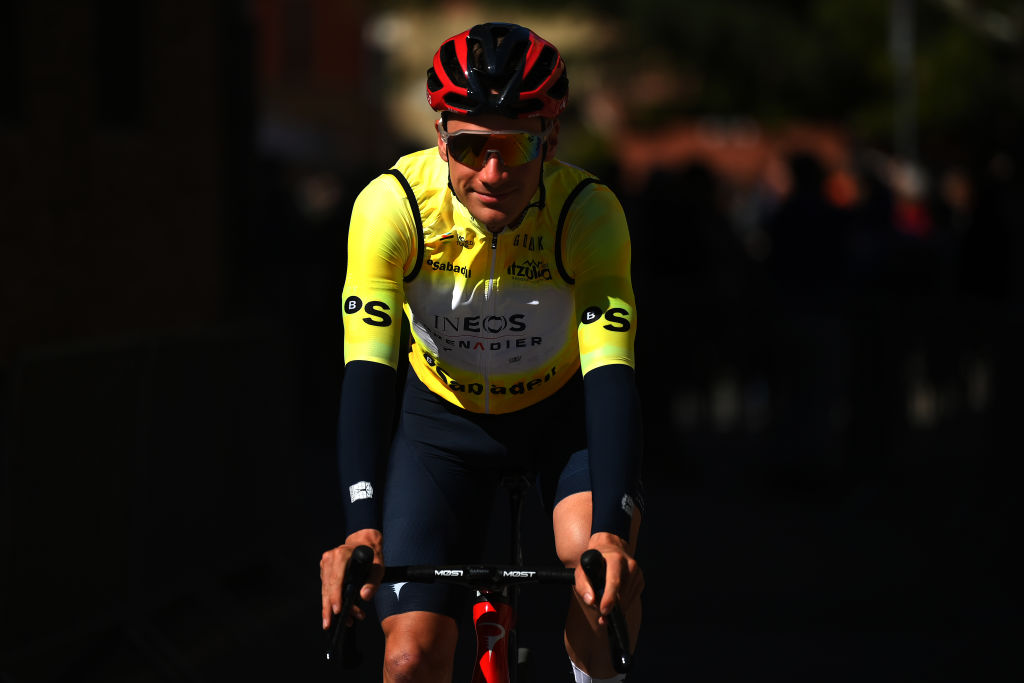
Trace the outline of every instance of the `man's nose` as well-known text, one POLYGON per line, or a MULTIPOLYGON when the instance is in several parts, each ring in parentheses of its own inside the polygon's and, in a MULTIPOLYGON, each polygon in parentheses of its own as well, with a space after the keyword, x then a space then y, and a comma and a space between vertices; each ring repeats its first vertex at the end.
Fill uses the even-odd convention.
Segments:
POLYGON ((496 150, 489 152, 480 172, 486 178, 492 178, 496 179, 500 177, 505 170, 505 166, 500 155, 496 150))

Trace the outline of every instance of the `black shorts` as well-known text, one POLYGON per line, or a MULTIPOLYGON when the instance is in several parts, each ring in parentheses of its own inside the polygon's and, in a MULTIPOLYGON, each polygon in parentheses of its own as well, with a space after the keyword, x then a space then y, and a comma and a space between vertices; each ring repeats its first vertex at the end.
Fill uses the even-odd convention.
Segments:
MULTIPOLYGON (((452 564, 480 562, 490 515, 502 476, 510 472, 528 472, 535 476, 546 509, 550 512, 559 501, 572 494, 590 490, 589 464, 586 447, 582 379, 579 373, 558 393, 539 403, 511 414, 481 415, 460 409, 433 393, 410 370, 406 384, 401 415, 389 458, 383 502, 383 547, 385 565, 452 564)), ((458 618, 465 612, 470 591, 456 586, 410 583, 381 585, 375 604, 379 618, 410 611, 428 611, 458 618)), ((639 481, 633 498, 642 502, 639 481)))

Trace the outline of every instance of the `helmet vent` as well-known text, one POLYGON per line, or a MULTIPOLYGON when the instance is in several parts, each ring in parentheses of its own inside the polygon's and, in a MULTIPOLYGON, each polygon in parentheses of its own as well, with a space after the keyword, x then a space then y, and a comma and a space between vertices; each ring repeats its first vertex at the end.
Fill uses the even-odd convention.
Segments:
POLYGON ((552 85, 548 91, 548 96, 553 99, 558 100, 568 97, 568 80, 566 71, 563 70, 562 74, 554 85, 552 85))
POLYGON ((545 46, 542 50, 540 55, 534 66, 525 77, 522 84, 521 89, 526 92, 532 91, 538 88, 550 74, 554 71, 557 64, 557 53, 551 46, 545 46))
POLYGON ((461 88, 469 87, 469 83, 458 59, 454 42, 449 41, 440 47, 440 60, 445 71, 452 83, 461 88))
POLYGON ((428 69, 427 76, 427 85, 428 91, 433 92, 440 90, 443 86, 433 67, 428 69))

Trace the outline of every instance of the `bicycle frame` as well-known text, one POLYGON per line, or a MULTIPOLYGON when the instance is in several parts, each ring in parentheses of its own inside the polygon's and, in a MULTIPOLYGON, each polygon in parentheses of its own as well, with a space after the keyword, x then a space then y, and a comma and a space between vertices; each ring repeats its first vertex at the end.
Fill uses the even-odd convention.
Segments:
POLYGON ((511 655, 519 650, 514 644, 516 614, 515 610, 498 591, 478 591, 476 601, 473 606, 473 619, 477 646, 471 683, 517 683, 517 668, 511 664, 511 655))
MULTIPOLYGON (((478 591, 473 608, 473 620, 476 639, 476 655, 471 683, 518 683, 518 638, 516 628, 518 601, 518 586, 510 585, 501 592, 490 590, 478 591), (511 661, 512 655, 517 657, 516 664, 511 661)), ((524 494, 533 482, 524 475, 506 475, 501 483, 509 491, 510 533, 509 557, 514 566, 523 566, 521 523, 524 494)))

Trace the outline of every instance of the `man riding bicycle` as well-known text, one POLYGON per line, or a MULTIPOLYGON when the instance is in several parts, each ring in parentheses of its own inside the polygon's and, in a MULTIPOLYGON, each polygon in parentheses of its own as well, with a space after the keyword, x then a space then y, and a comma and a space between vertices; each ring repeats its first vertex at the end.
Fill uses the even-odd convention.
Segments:
POLYGON ((557 49, 524 26, 494 23, 478 25, 441 43, 427 74, 427 100, 437 113, 437 147, 404 156, 387 172, 369 183, 354 203, 350 227, 348 270, 343 293, 346 365, 339 423, 339 463, 345 503, 346 541, 321 558, 323 628, 340 611, 343 569, 355 546, 373 548, 375 568, 360 597, 374 600, 385 636, 384 680, 450 681, 458 629, 456 620, 468 598, 457 588, 428 584, 379 585, 383 565, 470 563, 480 554, 494 493, 504 471, 528 471, 535 476, 552 517, 556 551, 564 565, 575 568, 583 551, 596 548, 607 560, 606 587, 601 604, 579 568, 565 624, 565 644, 577 681, 617 681, 608 652, 605 618, 616 603, 624 610, 633 644, 639 628, 643 577, 634 557, 643 504, 639 474, 641 445, 640 408, 634 381, 635 305, 630 276, 630 240, 623 212, 613 193, 590 174, 555 158, 561 114, 569 96, 566 67, 557 49), (398 427, 392 429, 403 308, 413 335, 398 427), (387 461, 383 487, 378 481, 379 464, 387 461))

